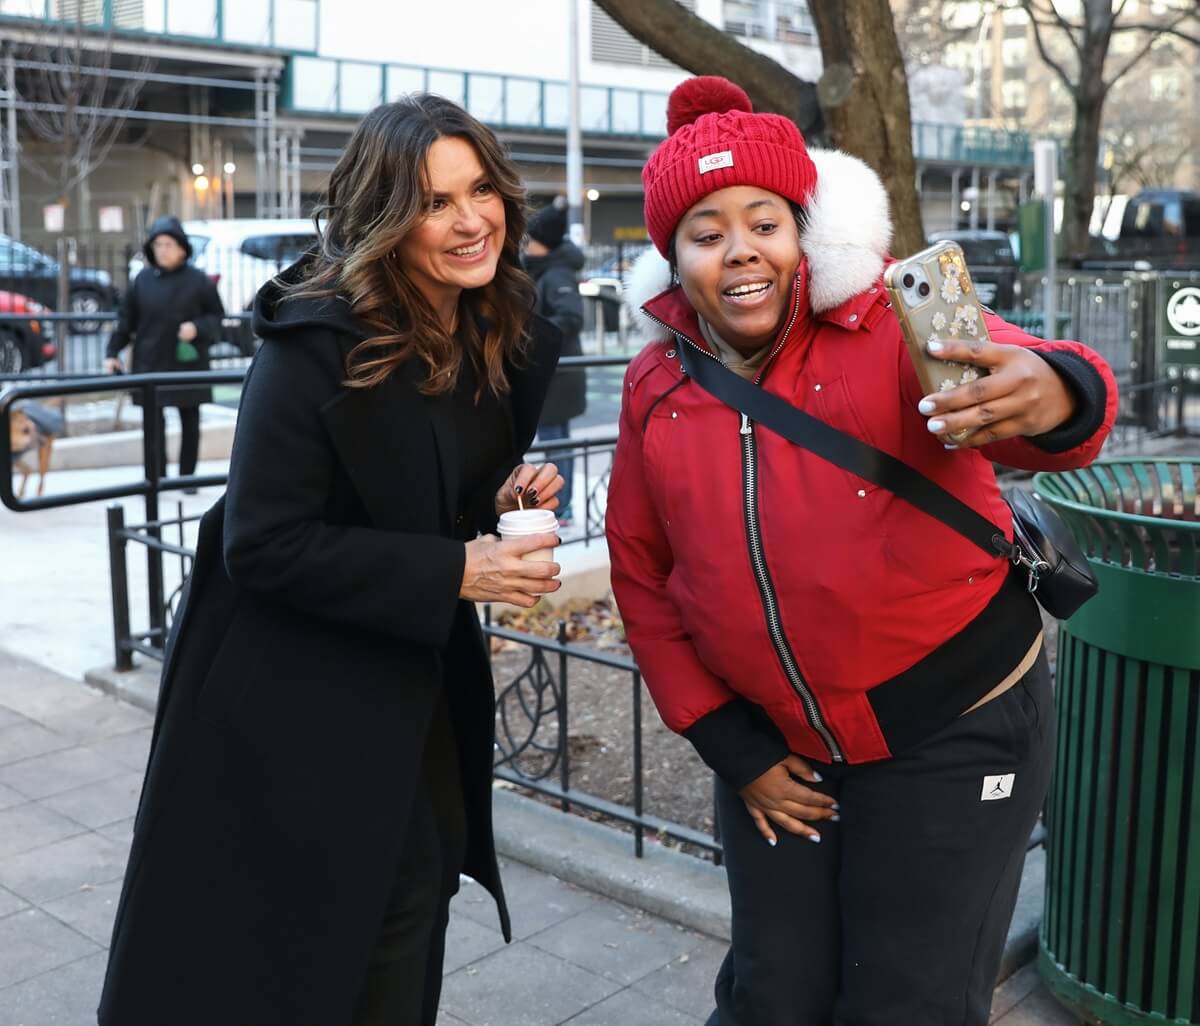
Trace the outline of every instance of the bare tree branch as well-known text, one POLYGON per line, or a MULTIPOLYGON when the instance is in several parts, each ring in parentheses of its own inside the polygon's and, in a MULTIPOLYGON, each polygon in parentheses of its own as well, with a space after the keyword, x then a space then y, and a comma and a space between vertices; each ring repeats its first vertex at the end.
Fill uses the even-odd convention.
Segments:
MULTIPOLYGON (((1073 89, 1074 85, 1073 79, 1061 65, 1049 54, 1041 29, 1051 26, 1038 20, 1034 15, 1035 5, 1034 0, 1021 0, 1021 5, 1029 15, 1033 31, 1035 44, 1044 63, 1054 71, 1069 89, 1073 89)), ((1078 43, 1074 47, 1079 50, 1078 43)))
POLYGON ((674 0, 595 0, 596 4, 627 32, 676 65, 698 75, 720 73, 722 69, 745 90, 758 110, 779 113, 794 120, 805 134, 820 132, 823 122, 815 84, 800 79, 777 62, 740 43, 737 39, 684 8, 674 0))

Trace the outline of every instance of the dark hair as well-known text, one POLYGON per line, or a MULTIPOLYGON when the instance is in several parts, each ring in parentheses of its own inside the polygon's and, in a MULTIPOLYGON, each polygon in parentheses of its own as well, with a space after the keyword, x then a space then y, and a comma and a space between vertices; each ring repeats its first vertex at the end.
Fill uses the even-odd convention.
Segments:
MULTIPOLYGON (((805 208, 790 200, 786 200, 795 221, 798 233, 802 238, 807 222, 807 213, 805 208)), ((673 285, 678 283, 677 259, 675 235, 673 232, 668 245, 667 258, 670 269, 672 282, 673 285)))
POLYGON ((526 228, 525 191, 515 168, 493 133, 455 103, 432 94, 416 94, 374 108, 360 121, 330 177, 325 198, 314 214, 319 239, 314 255, 300 280, 283 288, 290 296, 343 295, 355 315, 379 334, 358 344, 346 359, 349 387, 370 387, 383 382, 401 363, 417 357, 428 370, 422 391, 432 395, 453 389, 467 347, 481 366, 481 379, 496 395, 509 390, 504 363, 523 350, 536 290, 519 263, 519 244, 526 228), (464 291, 460 301, 460 333, 467 343, 465 348, 447 333, 429 303, 391 255, 398 245, 428 214, 429 192, 426 157, 434 141, 457 136, 473 145, 490 183, 502 200, 507 224, 494 279, 481 288, 464 291))

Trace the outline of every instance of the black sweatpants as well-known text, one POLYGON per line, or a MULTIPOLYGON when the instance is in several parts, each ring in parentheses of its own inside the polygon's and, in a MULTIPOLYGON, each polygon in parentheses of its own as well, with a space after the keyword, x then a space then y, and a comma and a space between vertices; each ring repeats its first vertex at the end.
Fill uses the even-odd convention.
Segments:
POLYGON ((365 982, 358 996, 351 1026, 435 1026, 442 981, 445 937, 451 898, 457 892, 466 849, 467 829, 458 754, 453 725, 443 691, 427 736, 422 773, 392 891, 369 961, 365 982))
MULTIPOLYGON (((178 407, 180 422, 179 471, 180 476, 189 476, 195 473, 198 460, 200 433, 200 411, 198 406, 178 407)), ((160 410, 160 437, 163 441, 159 462, 160 474, 165 477, 167 465, 166 427, 164 411, 160 410)))
POLYGON ((821 844, 776 827, 778 845, 773 849, 758 832, 737 792, 719 781, 717 803, 732 901, 732 946, 716 979, 716 1005, 707 1026, 984 1026, 1016 898, 1028 839, 1043 803, 1052 766, 1055 731, 1049 669, 1043 652, 1025 678, 1002 695, 960 718, 914 750, 887 761, 856 766, 814 765, 825 781, 813 786, 839 800, 841 822, 820 824, 821 844))

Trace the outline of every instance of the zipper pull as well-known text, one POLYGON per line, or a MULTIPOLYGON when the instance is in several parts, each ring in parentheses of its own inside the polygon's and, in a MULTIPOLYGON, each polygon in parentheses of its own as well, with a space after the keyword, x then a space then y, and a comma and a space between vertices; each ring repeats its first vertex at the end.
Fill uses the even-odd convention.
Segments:
POLYGON ((744 436, 751 435, 752 433, 752 425, 748 416, 745 412, 741 412, 741 423, 739 433, 744 436))

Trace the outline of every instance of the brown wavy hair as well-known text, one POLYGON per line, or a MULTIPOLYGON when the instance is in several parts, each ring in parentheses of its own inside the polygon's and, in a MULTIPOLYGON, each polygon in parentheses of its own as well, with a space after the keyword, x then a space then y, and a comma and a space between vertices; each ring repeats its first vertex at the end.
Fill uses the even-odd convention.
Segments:
POLYGON ((515 168, 492 132, 454 102, 432 94, 414 94, 372 109, 358 125, 331 175, 324 200, 314 214, 318 235, 317 249, 300 280, 284 287, 291 296, 343 296, 356 317, 379 333, 359 343, 347 357, 347 386, 358 388, 377 386, 407 360, 420 359, 428 372, 420 391, 431 395, 453 389, 465 354, 480 368, 480 381, 498 395, 509 390, 504 364, 524 352, 536 291, 520 264, 519 245, 526 228, 525 190, 515 168), (459 137, 473 145, 490 183, 504 203, 506 229, 495 276, 485 287, 463 291, 459 308, 459 333, 466 346, 447 333, 421 291, 408 279, 391 253, 428 214, 430 194, 425 158, 434 142, 446 137, 459 137))

